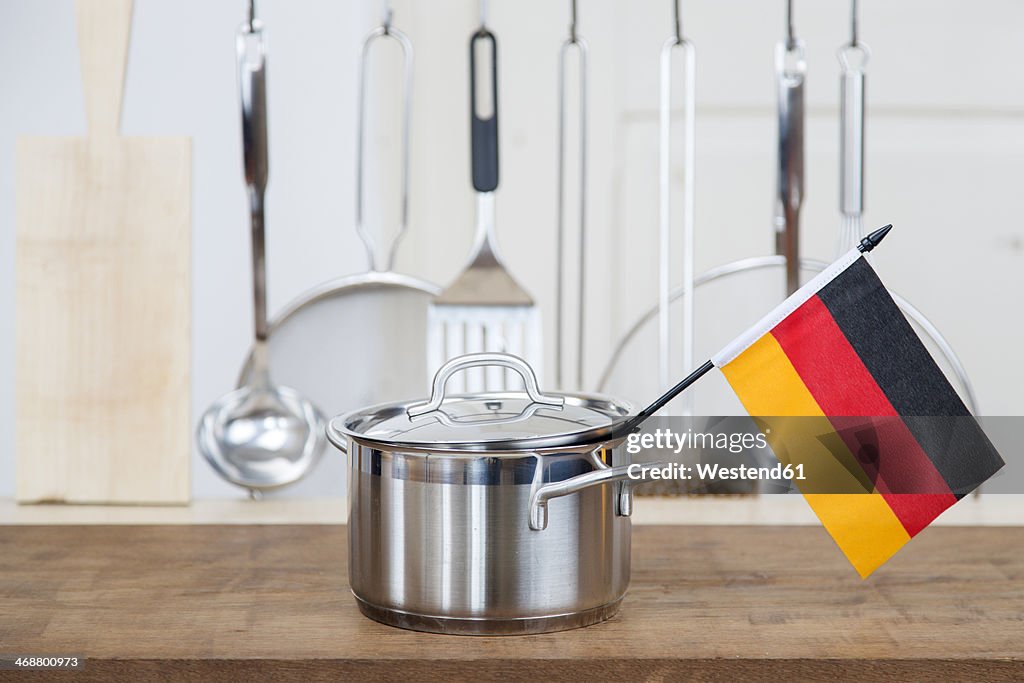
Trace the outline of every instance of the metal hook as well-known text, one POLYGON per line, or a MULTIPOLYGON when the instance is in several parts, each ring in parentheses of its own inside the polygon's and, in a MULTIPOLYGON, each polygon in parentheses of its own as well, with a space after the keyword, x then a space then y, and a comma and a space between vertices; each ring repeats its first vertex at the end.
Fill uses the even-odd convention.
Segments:
POLYGON ((673 0, 674 22, 674 36, 676 44, 683 43, 682 26, 681 15, 680 0, 673 0))
POLYGON ((793 16, 793 0, 787 0, 786 11, 787 36, 786 41, 786 47, 787 51, 792 51, 796 46, 797 40, 796 40, 793 16))
POLYGON ((577 25, 577 0, 570 0, 570 15, 569 38, 569 42, 574 44, 578 42, 577 25))
POLYGON ((859 38, 859 23, 858 0, 851 0, 851 12, 850 16, 851 28, 851 41, 839 48, 837 54, 844 73, 859 71, 863 71, 866 64, 870 57, 870 51, 867 45, 861 42, 859 38))
POLYGON ((384 0, 383 5, 382 22, 381 26, 385 35, 389 35, 392 27, 393 15, 393 9, 391 6, 390 0, 384 0))
POLYGON ((248 6, 247 19, 248 29, 250 33, 255 32, 256 15, 255 0, 248 0, 248 6))
POLYGON ((857 47, 859 42, 858 0, 851 0, 851 37, 850 46, 857 47))

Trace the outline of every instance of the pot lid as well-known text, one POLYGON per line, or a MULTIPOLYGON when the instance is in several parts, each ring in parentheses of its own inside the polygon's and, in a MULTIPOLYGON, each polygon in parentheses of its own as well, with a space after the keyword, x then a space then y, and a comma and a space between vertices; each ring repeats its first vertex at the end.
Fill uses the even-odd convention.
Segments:
POLYGON ((518 451, 596 442, 629 414, 629 404, 596 395, 551 394, 539 392, 534 372, 524 360, 508 354, 481 353, 458 357, 445 364, 434 377, 431 400, 393 403, 356 411, 332 420, 327 434, 336 445, 343 445, 347 437, 389 448, 436 449, 450 451, 518 451), (445 384, 454 373, 470 368, 496 365, 514 370, 523 377, 524 390, 445 396, 445 384))

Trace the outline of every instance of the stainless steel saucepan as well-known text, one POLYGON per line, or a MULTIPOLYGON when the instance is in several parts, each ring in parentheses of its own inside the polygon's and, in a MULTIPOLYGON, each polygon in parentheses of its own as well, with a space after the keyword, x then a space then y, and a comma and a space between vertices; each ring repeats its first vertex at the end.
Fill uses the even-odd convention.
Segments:
POLYGON ((500 353, 478 353, 451 359, 435 376, 429 401, 388 403, 335 418, 328 427, 328 439, 349 457, 349 583, 364 615, 403 628, 451 634, 527 634, 575 628, 605 620, 617 611, 629 582, 632 489, 655 463, 631 469, 620 426, 631 423, 629 404, 597 395, 541 393, 531 367, 519 357, 500 353), (526 391, 445 396, 445 384, 457 372, 493 364, 519 373, 526 391))

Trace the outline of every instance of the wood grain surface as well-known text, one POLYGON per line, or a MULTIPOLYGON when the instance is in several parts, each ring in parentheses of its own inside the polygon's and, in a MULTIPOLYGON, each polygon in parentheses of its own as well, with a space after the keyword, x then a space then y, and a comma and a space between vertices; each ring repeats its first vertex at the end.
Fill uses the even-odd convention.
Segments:
POLYGON ((98 680, 135 680, 143 676, 225 681, 259 677, 335 680, 345 676, 391 679, 448 680, 475 677, 644 680, 766 678, 802 679, 916 677, 1020 679, 1024 670, 1024 528, 929 528, 872 578, 861 582, 822 528, 650 526, 634 528, 633 581, 621 612, 608 622, 576 631, 521 637, 461 637, 414 633, 380 625, 360 615, 347 587, 345 527, 321 526, 186 526, 0 527, 0 653, 78 654, 88 658, 81 676, 98 680))
POLYGON ((121 137, 118 131, 132 6, 131 0, 77 0, 78 33, 88 134, 84 138, 34 137, 17 141, 17 308, 17 499, 28 502, 139 503, 185 503, 189 500, 191 438, 189 381, 191 338, 191 141, 187 138, 121 137))

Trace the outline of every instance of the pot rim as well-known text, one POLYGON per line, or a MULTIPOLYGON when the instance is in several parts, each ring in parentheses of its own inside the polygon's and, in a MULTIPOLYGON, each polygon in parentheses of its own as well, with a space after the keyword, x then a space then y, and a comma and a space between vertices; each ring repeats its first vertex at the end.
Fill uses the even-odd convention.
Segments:
MULTIPOLYGON (((326 430, 327 438, 335 448, 347 453, 349 439, 361 445, 388 451, 419 452, 435 455, 450 456, 485 453, 495 457, 518 457, 526 453, 576 450, 607 446, 614 430, 633 413, 633 404, 602 393, 577 392, 571 393, 556 392, 555 395, 580 404, 601 404, 615 410, 608 413, 610 422, 605 426, 579 425, 579 429, 544 435, 486 441, 469 439, 460 441, 409 441, 368 436, 358 431, 352 423, 357 419, 368 420, 386 413, 393 415, 406 412, 409 407, 423 403, 423 399, 382 403, 350 411, 339 415, 330 420, 326 430)), ((505 391, 457 395, 452 399, 475 399, 498 400, 523 397, 521 393, 505 391)), ((619 437, 616 443, 626 437, 619 437)))

